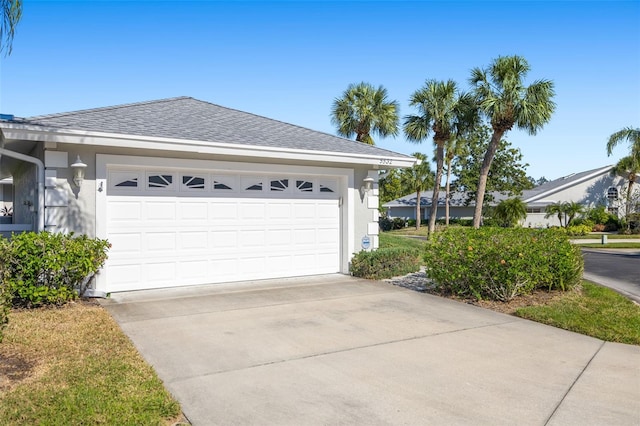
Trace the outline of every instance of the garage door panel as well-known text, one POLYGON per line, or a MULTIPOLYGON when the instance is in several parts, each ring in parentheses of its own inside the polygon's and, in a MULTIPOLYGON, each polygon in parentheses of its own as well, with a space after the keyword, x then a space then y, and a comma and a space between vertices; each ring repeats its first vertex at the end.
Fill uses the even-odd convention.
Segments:
POLYGON ((223 231, 219 230, 215 230, 210 232, 210 247, 214 249, 233 249, 237 247, 238 243, 238 231, 232 230, 223 231))
POLYGON ((147 245, 147 250, 151 252, 166 251, 170 251, 175 252, 177 248, 176 239, 176 232, 148 232, 145 234, 147 245))
POLYGON ((111 250, 109 252, 109 258, 113 258, 115 256, 125 256, 133 254, 139 254, 142 250, 142 235, 138 232, 134 232, 130 233, 114 233, 110 234, 108 239, 112 246, 111 250))
POLYGON ((149 282, 162 287, 171 282, 175 282, 177 277, 176 270, 176 266, 175 262, 170 261, 168 262, 158 262, 145 264, 144 270, 149 282))
POLYGON ((107 290, 113 291, 248 280, 340 272, 340 209, 336 194, 322 194, 294 193, 295 188, 283 191, 243 192, 242 188, 232 186, 233 190, 225 190, 221 197, 213 188, 188 191, 178 188, 155 188, 153 192, 143 188, 127 188, 126 195, 107 194, 107 237, 113 246, 107 264, 107 290))
POLYGON ((107 211, 108 217, 111 222, 136 222, 141 220, 142 205, 142 201, 136 201, 130 200, 128 201, 111 201, 108 205, 107 211))
POLYGON ((270 247, 290 247, 292 243, 292 231, 289 229, 274 229, 266 231, 266 237, 270 247))
POLYGON ((168 201, 149 201, 145 203, 144 208, 145 214, 146 212, 145 219, 148 221, 174 221, 176 218, 176 201, 170 200, 168 201))
POLYGON ((265 231, 261 230, 247 230, 243 231, 238 231, 238 245, 240 249, 245 248, 265 248, 266 244, 265 235, 265 231))
POLYGON ((205 231, 184 231, 180 232, 178 240, 179 242, 178 250, 183 250, 187 251, 196 250, 206 250, 208 246, 208 237, 209 233, 205 231))
POLYGON ((218 200, 213 200, 209 202, 209 216, 212 221, 229 221, 236 222, 238 218, 238 207, 237 202, 215 202, 218 200))
POLYGON ((238 216, 240 220, 247 221, 264 221, 266 213, 265 202, 244 202, 239 205, 239 212, 238 216))
POLYGON ((177 219, 181 221, 202 221, 206 222, 208 220, 208 216, 209 206, 207 202, 183 202, 178 204, 178 212, 177 219))

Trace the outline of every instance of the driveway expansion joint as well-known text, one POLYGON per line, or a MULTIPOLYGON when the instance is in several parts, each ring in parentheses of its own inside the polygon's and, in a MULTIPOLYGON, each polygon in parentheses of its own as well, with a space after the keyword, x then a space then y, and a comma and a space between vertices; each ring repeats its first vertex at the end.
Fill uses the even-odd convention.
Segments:
POLYGON ((315 358, 358 350, 416 340, 474 330, 504 325, 517 322, 517 318, 515 320, 483 325, 475 327, 469 327, 446 331, 431 334, 409 337, 401 339, 392 340, 354 347, 336 350, 277 360, 251 365, 239 368, 224 370, 178 378, 168 382, 170 383, 178 383, 187 381, 199 377, 207 377, 239 371, 264 367, 288 362, 292 362, 315 358))
POLYGON ((552 412, 543 425, 548 425, 569 394, 573 388, 583 375, 592 362, 599 353, 604 346, 606 342, 602 341, 598 348, 573 381, 552 412))

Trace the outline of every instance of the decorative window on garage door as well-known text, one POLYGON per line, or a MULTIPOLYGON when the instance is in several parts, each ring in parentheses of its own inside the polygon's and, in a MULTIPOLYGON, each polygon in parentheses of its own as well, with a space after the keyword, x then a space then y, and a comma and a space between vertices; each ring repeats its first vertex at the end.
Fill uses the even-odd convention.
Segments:
POLYGON ((147 188, 152 189, 172 189, 174 182, 174 178, 172 174, 156 173, 151 173, 147 175, 147 188))
POLYGON ((324 179, 319 181, 319 191, 322 193, 333 193, 337 192, 337 181, 335 180, 324 179))
POLYGON ((112 186, 116 188, 123 189, 134 189, 138 188, 140 180, 139 179, 139 173, 135 172, 121 171, 112 171, 109 175, 109 181, 112 186))
POLYGON ((296 187, 298 191, 306 193, 310 193, 313 192, 314 186, 313 182, 308 180, 296 180, 296 187))
POLYGON ((205 189, 205 177, 203 176, 186 174, 182 176, 181 185, 182 183, 181 189, 188 190, 199 190, 201 191, 205 189))
POLYGON ((289 186, 289 179, 276 179, 270 181, 270 190, 273 192, 282 192, 287 190, 289 186))
POLYGON ((215 175, 213 178, 213 192, 229 192, 234 190, 236 186, 236 182, 235 178, 231 176, 219 175, 215 175))

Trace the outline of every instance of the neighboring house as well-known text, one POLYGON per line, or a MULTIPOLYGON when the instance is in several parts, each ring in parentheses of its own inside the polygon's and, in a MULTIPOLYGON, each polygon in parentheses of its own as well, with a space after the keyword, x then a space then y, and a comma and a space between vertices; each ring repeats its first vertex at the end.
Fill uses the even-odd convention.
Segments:
POLYGON ((416 161, 413 157, 187 97, 153 101, 20 119, 5 116, 0 123, 7 141, 1 150, 0 177, 13 177, 14 210, 13 225, 1 225, 0 230, 49 230, 53 232, 72 232, 108 239, 112 245, 107 263, 95 282, 93 292, 98 295, 119 291, 331 273, 347 273, 353 252, 378 247, 377 168, 412 167, 416 161))
MULTIPOLYGON (((609 212, 619 215, 623 214, 622 197, 626 192, 627 182, 625 178, 611 175, 612 165, 573 174, 548 182, 533 189, 524 191, 521 197, 527 205, 527 218, 522 222, 522 226, 539 227, 556 226, 560 225, 556 216, 545 218, 547 205, 558 202, 576 202, 588 208, 594 207, 598 205, 606 205, 609 212)), ((398 217, 409 219, 415 219, 416 193, 392 201, 383 205, 389 217, 393 218, 398 217)), ((452 193, 450 203, 450 218, 472 219, 474 203, 465 206, 466 193, 452 193)), ((427 191, 421 197, 421 216, 424 220, 429 217, 431 206, 431 193, 427 191)), ((437 214, 438 218, 445 218, 445 192, 441 191, 439 196, 437 214)), ((492 193, 494 200, 487 205, 494 206, 502 200, 510 197, 499 193, 492 193)))

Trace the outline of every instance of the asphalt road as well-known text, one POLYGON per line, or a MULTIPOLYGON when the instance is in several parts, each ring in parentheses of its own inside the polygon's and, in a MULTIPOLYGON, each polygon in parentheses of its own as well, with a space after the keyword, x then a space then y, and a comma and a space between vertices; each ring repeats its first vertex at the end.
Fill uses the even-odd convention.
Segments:
POLYGON ((633 251, 600 251, 583 249, 585 264, 585 278, 595 282, 612 288, 630 297, 640 304, 640 254, 637 250, 633 251))

